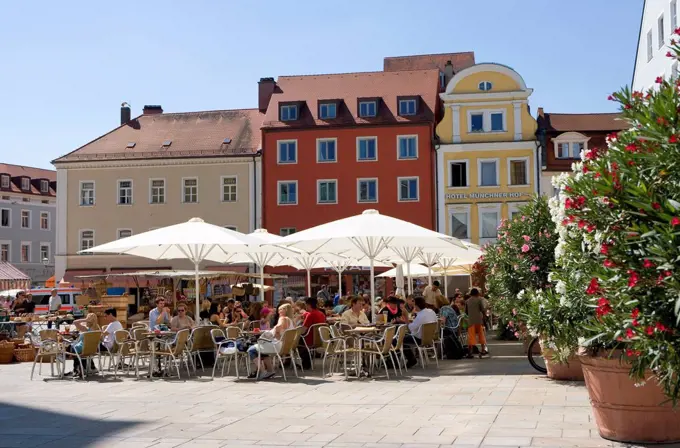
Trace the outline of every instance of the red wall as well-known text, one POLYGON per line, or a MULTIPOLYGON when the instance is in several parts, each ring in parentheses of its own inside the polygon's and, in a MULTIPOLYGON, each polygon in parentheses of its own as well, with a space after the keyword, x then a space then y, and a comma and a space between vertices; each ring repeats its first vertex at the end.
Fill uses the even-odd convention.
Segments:
POLYGON ((412 222, 431 229, 435 229, 433 196, 434 192, 433 153, 431 145, 432 126, 429 122, 411 125, 393 125, 378 127, 367 127, 297 130, 263 130, 263 226, 271 233, 278 234, 281 227, 294 227, 298 231, 338 219, 358 214, 367 209, 377 209, 381 213, 412 222), (419 202, 398 202, 397 177, 419 176, 419 202), (356 138, 361 136, 377 136, 377 162, 356 162, 356 138), (357 203, 357 178, 367 178, 378 177, 378 203, 357 203), (397 160, 397 135, 418 135, 418 160, 397 160), (316 163, 316 138, 337 138, 337 163, 316 163), (338 179, 338 203, 317 205, 317 183, 318 179, 338 179), (277 184, 278 180, 298 180, 298 205, 277 205, 277 184), (278 165, 277 160, 277 140, 297 139, 297 164, 278 165))

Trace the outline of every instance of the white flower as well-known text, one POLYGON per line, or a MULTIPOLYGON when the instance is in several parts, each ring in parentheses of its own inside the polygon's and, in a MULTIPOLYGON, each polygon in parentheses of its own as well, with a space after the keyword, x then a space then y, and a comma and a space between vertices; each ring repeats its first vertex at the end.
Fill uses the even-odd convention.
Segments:
POLYGON ((522 300, 525 294, 525 290, 523 288, 517 295, 517 299, 520 300, 522 300))
POLYGON ((558 294, 562 295, 566 294, 566 283, 561 280, 559 280, 556 284, 555 289, 558 294))

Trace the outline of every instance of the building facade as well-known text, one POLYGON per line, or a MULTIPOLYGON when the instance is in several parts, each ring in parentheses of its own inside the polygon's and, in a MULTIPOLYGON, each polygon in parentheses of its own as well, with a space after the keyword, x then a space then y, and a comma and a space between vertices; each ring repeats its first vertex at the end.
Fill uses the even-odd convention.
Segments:
MULTIPOLYGON (((164 113, 159 106, 145 107, 142 116, 132 119, 126 106, 121 109, 121 126, 53 162, 57 169, 57 178, 63 185, 57 196, 58 212, 56 230, 57 265, 56 276, 71 281, 75 276, 161 267, 158 262, 138 257, 111 255, 80 255, 79 251, 120 238, 185 221, 194 217, 246 233, 258 226, 261 203, 257 189, 261 169, 259 161, 261 113, 256 109, 179 113, 164 113)), ((194 268, 185 260, 167 260, 161 268, 174 269, 194 268)))
MULTIPOLYGON (((260 104, 266 112, 262 130, 263 140, 263 226, 273 233, 285 235, 331 221, 358 214, 367 209, 376 209, 383 213, 429 228, 435 228, 434 203, 434 172, 432 142, 438 108, 439 69, 425 70, 280 77, 276 83, 271 77, 260 80, 260 104)), ((343 290, 352 290, 351 285, 345 284, 343 290)))
POLYGON ((632 84, 634 90, 646 90, 654 87, 656 78, 660 76, 668 78, 678 76, 678 60, 666 56, 674 30, 678 28, 678 0, 645 0, 642 14, 637 47, 632 84))
POLYGON ((545 113, 543 108, 539 108, 537 119, 538 128, 537 136, 542 148, 540 183, 540 191, 542 195, 553 196, 559 192, 552 186, 552 178, 564 172, 571 172, 573 163, 581 160, 580 152, 594 148, 601 148, 606 146, 606 136, 611 133, 620 131, 629 127, 624 121, 619 119, 619 113, 566 114, 558 113, 545 113))
POLYGON ((41 285, 54 274, 54 262, 57 184, 55 171, 0 163, 0 261, 7 261, 32 278, 32 284, 41 285))
POLYGON ((477 244, 484 244, 495 241, 499 224, 502 219, 511 217, 538 190, 536 122, 529 112, 528 99, 532 92, 519 74, 509 67, 498 64, 477 64, 459 72, 449 81, 445 92, 440 95, 444 103, 445 114, 436 129, 439 140, 437 147, 437 211, 439 231, 477 244))

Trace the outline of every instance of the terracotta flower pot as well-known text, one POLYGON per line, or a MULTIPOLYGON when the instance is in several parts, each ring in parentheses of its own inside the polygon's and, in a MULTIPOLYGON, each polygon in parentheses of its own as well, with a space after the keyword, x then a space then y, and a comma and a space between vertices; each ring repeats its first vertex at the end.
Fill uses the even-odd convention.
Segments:
POLYGON ((648 379, 643 386, 636 387, 634 382, 629 376, 630 364, 620 361, 617 354, 612 354, 613 360, 604 357, 579 354, 588 391, 595 419, 601 436, 606 439, 621 442, 646 443, 668 443, 680 441, 680 408, 673 408, 671 403, 661 404, 668 399, 650 372, 648 379))
POLYGON ((548 377, 555 380, 570 381, 584 381, 584 377, 581 362, 578 356, 572 355, 566 363, 561 363, 551 360, 555 353, 553 350, 544 347, 541 342, 542 351, 546 366, 548 377))

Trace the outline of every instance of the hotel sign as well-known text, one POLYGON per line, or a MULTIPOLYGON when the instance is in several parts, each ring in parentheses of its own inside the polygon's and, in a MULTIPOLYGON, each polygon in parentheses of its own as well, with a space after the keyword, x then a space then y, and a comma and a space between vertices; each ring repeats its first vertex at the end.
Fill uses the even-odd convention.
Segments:
POLYGON ((498 192, 496 193, 450 193, 445 195, 445 199, 496 199, 515 198, 519 198, 527 196, 531 196, 531 193, 521 192, 498 192))

